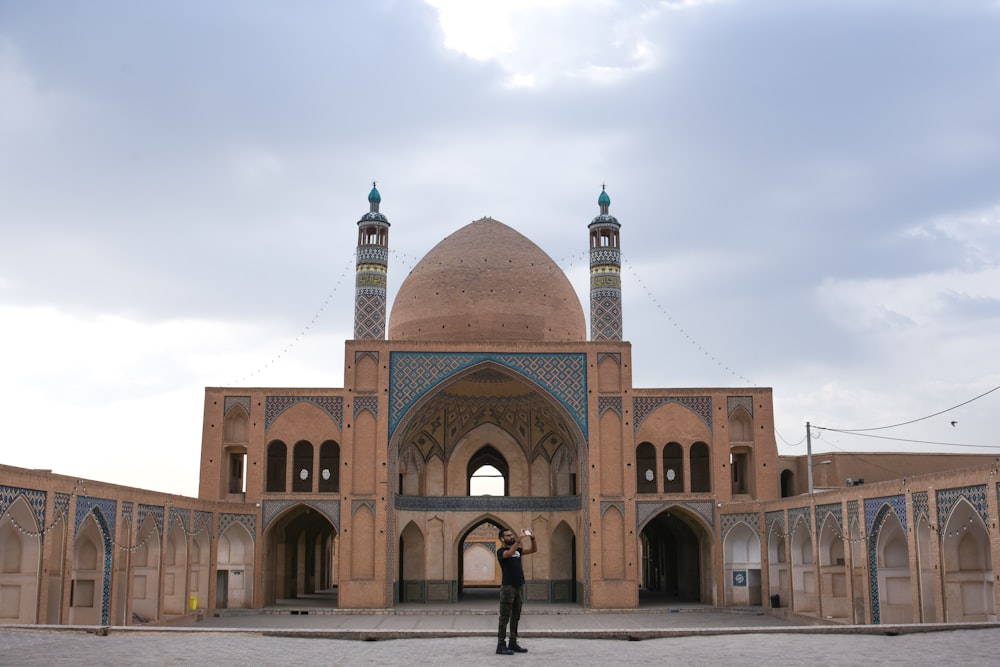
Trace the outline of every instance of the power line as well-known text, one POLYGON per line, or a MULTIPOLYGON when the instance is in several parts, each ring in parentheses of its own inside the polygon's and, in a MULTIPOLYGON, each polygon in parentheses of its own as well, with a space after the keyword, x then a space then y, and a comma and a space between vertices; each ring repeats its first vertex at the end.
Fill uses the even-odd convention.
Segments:
MULTIPOLYGON (((966 405, 986 396, 1000 389, 999 385, 973 398, 947 409, 926 416, 892 425, 861 429, 836 429, 819 426, 815 426, 816 429, 837 431, 845 433, 855 433, 860 434, 867 431, 883 430, 911 424, 936 417, 966 405)), ((939 443, 943 445, 949 443, 939 443)))
POLYGON ((920 444, 961 447, 992 449, 1000 449, 1000 444, 996 445, 977 445, 961 443, 956 443, 933 441, 928 441, 871 434, 853 431, 823 427, 813 427, 818 429, 850 435, 887 440, 920 444))

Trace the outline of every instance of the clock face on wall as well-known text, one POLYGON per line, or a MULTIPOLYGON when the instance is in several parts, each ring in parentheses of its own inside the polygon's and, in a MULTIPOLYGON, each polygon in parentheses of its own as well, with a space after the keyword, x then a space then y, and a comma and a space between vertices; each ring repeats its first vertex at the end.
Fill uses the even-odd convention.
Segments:
POLYGON ((674 480, 676 476, 675 470, 671 468, 666 471, 666 477, 668 481, 674 481, 674 480))
POLYGON ((309 473, 307 469, 303 468, 302 470, 301 468, 299 475, 300 479, 304 481, 305 480, 309 477, 309 473))
POLYGON ((328 468, 324 468, 321 473, 322 478, 325 480, 329 480, 331 476, 331 472, 328 468))
POLYGON ((652 482, 654 478, 654 471, 651 469, 647 469, 646 474, 645 472, 645 477, 647 481, 652 482))

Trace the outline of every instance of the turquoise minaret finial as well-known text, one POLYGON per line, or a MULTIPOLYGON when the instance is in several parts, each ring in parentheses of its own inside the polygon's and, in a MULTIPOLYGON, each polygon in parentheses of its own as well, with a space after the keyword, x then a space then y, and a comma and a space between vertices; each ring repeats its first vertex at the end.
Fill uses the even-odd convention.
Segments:
POLYGON ((591 320, 591 341, 619 341, 623 340, 622 311, 620 241, 620 225, 616 218, 609 214, 610 199, 604 184, 598 199, 600 213, 590 224, 591 320))
POLYGON ((354 339, 383 339, 385 335, 387 294, 388 242, 389 223, 386 217, 378 211, 381 198, 374 181, 368 199, 371 209, 358 220, 358 239, 356 261, 356 281, 354 339))

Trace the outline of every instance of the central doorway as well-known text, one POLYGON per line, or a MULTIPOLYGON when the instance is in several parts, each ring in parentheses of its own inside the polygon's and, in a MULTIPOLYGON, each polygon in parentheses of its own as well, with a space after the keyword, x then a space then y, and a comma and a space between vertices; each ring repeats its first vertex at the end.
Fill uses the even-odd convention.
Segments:
POLYGON ((687 510, 675 506, 656 515, 644 526, 640 534, 641 565, 640 603, 659 604, 678 602, 712 603, 710 594, 711 566, 710 539, 706 528, 698 518, 687 510))

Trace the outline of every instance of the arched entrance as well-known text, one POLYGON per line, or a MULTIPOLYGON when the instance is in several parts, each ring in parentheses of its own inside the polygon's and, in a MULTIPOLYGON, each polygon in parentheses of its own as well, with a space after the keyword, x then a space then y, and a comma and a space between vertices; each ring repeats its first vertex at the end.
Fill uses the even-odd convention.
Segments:
POLYGON ((662 511, 647 522, 640 534, 641 565, 640 602, 658 603, 672 601, 686 601, 712 603, 711 584, 712 568, 711 553, 712 537, 701 520, 688 510, 675 506, 662 511))
POLYGON ((501 583, 501 574, 496 552, 500 545, 498 534, 500 528, 499 523, 491 519, 485 519, 467 530, 459 539, 457 559, 459 588, 458 599, 480 601, 488 598, 491 602, 497 598, 497 591, 501 583))
POLYGON ((290 508, 271 523, 265 536, 265 605, 272 605, 293 600, 310 599, 325 606, 336 607, 335 547, 337 532, 335 527, 323 513, 305 503, 290 508))

